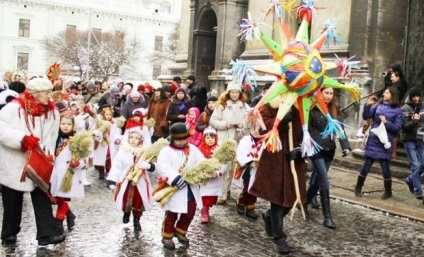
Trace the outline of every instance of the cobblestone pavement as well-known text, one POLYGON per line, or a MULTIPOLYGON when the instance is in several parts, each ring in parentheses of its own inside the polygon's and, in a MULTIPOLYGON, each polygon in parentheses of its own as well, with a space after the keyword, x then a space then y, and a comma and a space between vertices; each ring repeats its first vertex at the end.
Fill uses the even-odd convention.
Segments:
MULTIPOLYGON (((86 198, 72 200, 72 209, 77 216, 75 229, 66 233, 67 237, 65 242, 55 246, 37 247, 35 224, 29 193, 25 197, 22 231, 18 235, 18 242, 14 245, 0 245, 0 256, 277 256, 272 239, 265 234, 262 220, 252 221, 236 213, 234 200, 240 190, 233 188, 232 199, 227 204, 211 208, 212 223, 208 225, 200 224, 199 213, 192 224, 187 235, 190 240, 190 248, 186 250, 177 243, 175 251, 166 250, 162 248, 160 235, 163 212, 157 204, 153 210, 144 213, 141 219, 142 231, 134 233, 132 223, 122 224, 122 212, 115 209, 112 199, 112 192, 106 189, 104 181, 98 181, 93 174, 90 178, 93 183, 92 187, 86 187, 86 198)), ((422 256, 422 247, 424 243, 424 224, 390 216, 385 213, 374 211, 334 199, 332 205, 333 218, 338 227, 335 231, 323 227, 321 210, 309 210, 316 220, 304 222, 297 210, 292 221, 286 216, 284 223, 285 230, 288 236, 288 243, 294 249, 289 256, 422 256)), ((268 208, 269 203, 259 200, 257 208, 258 213, 268 208)), ((2 217, 2 208, 0 208, 0 217, 2 217)))

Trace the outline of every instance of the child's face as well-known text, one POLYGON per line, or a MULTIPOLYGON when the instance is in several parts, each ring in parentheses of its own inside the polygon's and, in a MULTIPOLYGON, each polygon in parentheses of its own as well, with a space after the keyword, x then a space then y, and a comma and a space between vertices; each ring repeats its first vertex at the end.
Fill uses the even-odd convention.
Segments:
POLYGON ((136 122, 140 122, 141 118, 140 116, 133 116, 133 121, 136 122))
POLYGON ((195 112, 193 111, 189 111, 188 116, 189 119, 191 120, 195 119, 195 112))
POLYGON ((215 108, 215 102, 213 101, 209 101, 207 104, 208 109, 210 110, 214 110, 215 108))
POLYGON ((61 117, 60 124, 60 130, 64 133, 68 134, 68 133, 72 132, 73 128, 73 124, 72 119, 63 117, 62 119, 61 117))
POLYGON ((110 121, 111 120, 113 116, 112 117, 112 113, 108 112, 107 112, 104 114, 105 120, 110 121))
POLYGON ((205 143, 209 146, 213 146, 215 144, 216 140, 216 136, 211 134, 206 134, 205 137, 205 143))
POLYGON ((70 108, 73 113, 78 112, 78 107, 76 105, 72 105, 71 108, 70 108))
POLYGON ((260 134, 258 130, 251 130, 250 132, 251 136, 255 138, 259 138, 260 136, 260 134))
POLYGON ((182 148, 186 146, 187 144, 187 139, 174 139, 174 143, 177 147, 182 148))
POLYGON ((139 134, 135 133, 130 133, 128 139, 129 144, 134 147, 139 146, 141 142, 141 138, 139 134))

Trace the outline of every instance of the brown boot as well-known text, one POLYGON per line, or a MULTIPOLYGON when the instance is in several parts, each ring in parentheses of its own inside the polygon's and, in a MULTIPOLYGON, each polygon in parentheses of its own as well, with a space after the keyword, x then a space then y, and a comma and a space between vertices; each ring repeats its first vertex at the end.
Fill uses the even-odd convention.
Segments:
POLYGON ((173 238, 162 238, 162 241, 161 241, 163 245, 163 247, 170 250, 174 250, 175 248, 175 244, 172 239, 173 238))
POLYGON ((177 238, 180 244, 181 243, 183 246, 188 247, 189 245, 189 240, 185 235, 180 233, 176 231, 174 233, 174 237, 178 237, 177 238))

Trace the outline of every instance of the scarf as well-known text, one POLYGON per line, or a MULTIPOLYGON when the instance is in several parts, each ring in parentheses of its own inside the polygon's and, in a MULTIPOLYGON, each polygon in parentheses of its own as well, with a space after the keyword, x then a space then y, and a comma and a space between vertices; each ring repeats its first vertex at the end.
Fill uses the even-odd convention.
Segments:
POLYGON ((47 105, 43 105, 39 103, 37 103, 33 95, 28 92, 29 91, 23 91, 25 92, 21 94, 19 98, 14 98, 16 99, 12 100, 18 102, 21 107, 22 108, 23 108, 26 113, 31 115, 34 116, 40 116, 44 114, 47 116, 48 112, 55 109, 56 107, 53 101, 49 100, 49 101, 47 105))

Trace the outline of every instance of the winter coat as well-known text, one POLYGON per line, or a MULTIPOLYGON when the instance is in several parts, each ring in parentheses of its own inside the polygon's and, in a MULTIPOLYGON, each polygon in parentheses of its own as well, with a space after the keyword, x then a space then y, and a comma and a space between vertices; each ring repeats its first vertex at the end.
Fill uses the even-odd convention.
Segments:
POLYGON ((85 95, 84 96, 84 103, 86 104, 88 103, 97 104, 99 103, 101 98, 102 98, 102 94, 96 89, 97 90, 93 93, 89 93, 85 95))
POLYGON ((190 135, 187 139, 188 143, 194 144, 195 146, 199 146, 202 141, 202 133, 198 132, 196 129, 196 124, 199 117, 199 110, 195 107, 193 107, 188 111, 192 110, 195 114, 195 118, 192 119, 194 120, 189 121, 186 117, 186 124, 188 128, 189 135, 190 135))
POLYGON ((179 100, 175 95, 171 97, 171 102, 168 108, 167 113, 167 118, 170 123, 171 126, 176 123, 179 122, 185 123, 186 119, 185 117, 181 119, 177 117, 179 116, 177 115, 183 115, 185 116, 190 108, 193 107, 190 101, 190 98, 186 94, 183 100, 179 100))
POLYGON ((84 197, 84 186, 82 182, 82 168, 84 168, 87 162, 85 159, 78 160, 80 163, 78 167, 72 168, 74 173, 72 180, 72 184, 70 192, 65 192, 60 189, 63 179, 69 167, 69 163, 72 159, 72 154, 69 148, 69 143, 60 153, 55 159, 54 166, 50 182, 51 183, 50 190, 51 194, 54 196, 70 198, 80 198, 84 197))
POLYGON ((204 109, 207 104, 207 91, 206 87, 200 84, 196 84, 194 81, 193 84, 188 87, 188 95, 190 96, 191 100, 192 106, 196 107, 200 110, 204 110, 204 109))
MULTIPOLYGON (((185 160, 185 154, 182 150, 173 148, 171 146, 167 146, 161 150, 158 156, 157 161, 157 170, 162 180, 171 185, 175 178, 180 175, 179 170, 183 164, 185 160)), ((201 209, 203 207, 201 198, 199 185, 188 185, 183 188, 175 193, 163 207, 164 210, 168 210, 175 213, 187 213, 188 191, 188 187, 190 187, 197 205, 197 208, 201 209)), ((204 156, 196 146, 189 144, 189 154, 187 162, 184 168, 190 168, 203 160, 204 156)))
POLYGON ((380 125, 381 122, 379 116, 381 115, 385 116, 387 121, 385 125, 389 141, 392 145, 389 149, 385 149, 383 143, 379 140, 378 136, 370 131, 368 139, 365 148, 365 156, 370 158, 377 159, 384 159, 389 160, 392 158, 393 148, 393 141, 394 137, 398 134, 402 126, 402 112, 401 108, 397 107, 393 107, 387 102, 382 102, 379 104, 374 104, 373 106, 366 104, 363 111, 363 118, 364 120, 372 118, 373 122, 371 128, 371 129, 376 128, 380 125))
MULTIPOLYGON (((286 155, 289 151, 289 138, 288 133, 293 133, 294 146, 300 145, 302 141, 302 130, 297 128, 301 128, 300 118, 295 110, 291 115, 287 115, 281 122, 278 128, 279 132, 279 136, 282 144, 282 150, 274 153, 264 150, 261 155, 258 164, 254 182, 249 191, 252 194, 263 199, 285 207, 293 207, 296 197, 293 175, 290 166, 290 161, 286 155), (288 124, 291 119, 293 128, 292 132, 288 131, 288 124)), ((306 202, 306 167, 304 159, 295 160, 295 171, 297 175, 302 204, 306 202)), ((267 130, 263 132, 265 133, 272 129, 278 109, 272 109, 268 103, 259 109, 267 130)))
POLYGON ((147 107, 147 103, 142 95, 140 95, 139 101, 135 103, 132 100, 128 95, 128 97, 127 101, 123 104, 120 110, 120 114, 127 119, 130 119, 128 118, 132 117, 132 112, 137 109, 141 108, 145 108, 147 107))
POLYGON ((121 98, 118 96, 113 98, 110 92, 105 92, 107 93, 104 93, 98 103, 99 107, 99 113, 100 113, 102 109, 101 107, 105 105, 109 105, 113 107, 114 111, 114 113, 113 117, 115 117, 115 118, 120 116, 121 98))
POLYGON ((407 87, 406 80, 402 79, 399 80, 399 81, 393 84, 392 83, 392 87, 396 88, 398 90, 399 94, 399 101, 402 102, 403 102, 405 95, 407 91, 407 87))
MULTIPOLYGON (((331 160, 334 156, 334 153, 336 149, 336 145, 334 135, 329 135, 324 138, 320 135, 326 129, 328 122, 326 117, 321 112, 318 107, 314 107, 310 112, 309 127, 309 131, 312 138, 318 145, 322 147, 319 153, 313 156, 322 157, 321 154, 326 154, 321 152, 327 152, 327 153, 331 152, 331 160)), ((343 150, 347 149, 351 150, 350 144, 345 133, 346 138, 344 139, 339 138, 339 142, 343 150)), ((341 114, 335 119, 342 122, 341 114)))
POLYGON ((403 119, 402 124, 401 139, 402 137, 403 142, 412 141, 424 141, 424 103, 422 102, 416 106, 409 97, 406 97, 405 103, 402 107, 402 115, 403 119), (420 116, 420 120, 416 123, 412 122, 411 118, 414 113, 416 108, 418 108, 420 116), (418 135, 417 131, 420 131, 420 134, 418 135))
POLYGON ((217 130, 218 136, 219 144, 229 139, 235 139, 236 129, 232 127, 228 129, 226 124, 229 122, 238 124, 238 123, 242 122, 247 108, 249 108, 247 104, 245 104, 241 101, 233 102, 231 100, 227 100, 227 105, 224 110, 223 105, 217 106, 213 112, 210 121, 210 125, 217 130))
POLYGON ((213 112, 213 109, 212 111, 207 107, 205 107, 204 112, 201 113, 199 117, 196 125, 196 129, 197 131, 202 133, 209 125, 211 116, 213 112))
MULTIPOLYGON (((121 147, 112 163, 111 169, 107 178, 107 180, 112 181, 116 183, 123 182, 115 202, 116 202, 116 208, 121 211, 123 210, 124 194, 129 182, 126 178, 128 171, 134 162, 134 154, 130 146, 126 143, 121 147)), ((137 186, 138 191, 140 194, 143 204, 145 210, 150 210, 153 205, 153 197, 151 194, 153 190, 152 189, 150 179, 147 171, 145 171, 138 181, 137 186)), ((143 161, 141 157, 135 166, 135 170, 139 169, 138 165, 143 161)))
MULTIPOLYGON (((15 190, 26 192, 33 191, 35 187, 34 183, 28 178, 23 182, 20 181, 26 160, 26 154, 20 151, 22 141, 25 136, 29 136, 30 132, 25 121, 25 115, 24 111, 17 102, 13 101, 5 106, 0 112, 0 184, 4 185, 15 190)), ((34 136, 40 138, 39 144, 46 153, 53 155, 55 151, 56 140, 58 136, 59 126, 59 112, 55 110, 39 116, 28 115, 28 123, 31 128, 34 136)))
POLYGON ((121 131, 122 130, 117 127, 116 123, 113 123, 110 128, 108 132, 106 132, 108 140, 109 143, 105 146, 103 142, 99 143, 96 149, 94 149, 94 165, 103 166, 105 166, 107 157, 108 149, 110 150, 110 155, 111 161, 113 164, 113 160, 117 153, 119 149, 119 144, 115 144, 116 139, 122 140, 121 139, 121 131))
POLYGON ((148 108, 147 119, 153 118, 155 121, 154 131, 153 136, 156 137, 167 137, 169 133, 169 124, 167 118, 167 111, 170 104, 170 100, 169 99, 163 100, 157 100, 151 99, 150 103, 148 108))

